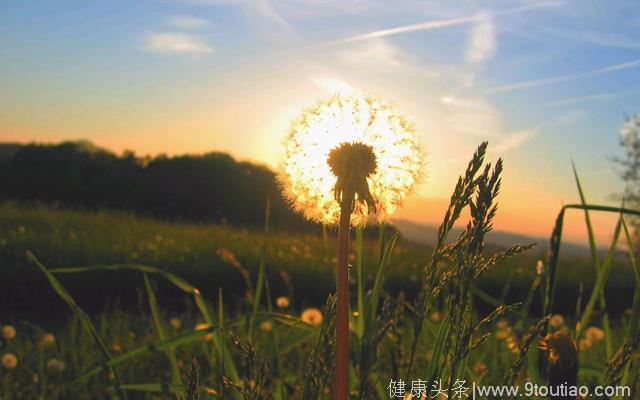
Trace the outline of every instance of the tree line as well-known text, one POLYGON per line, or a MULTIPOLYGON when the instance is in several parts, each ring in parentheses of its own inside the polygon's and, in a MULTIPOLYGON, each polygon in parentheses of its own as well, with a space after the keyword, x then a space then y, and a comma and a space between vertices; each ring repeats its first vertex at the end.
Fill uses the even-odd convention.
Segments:
POLYGON ((219 223, 224 222, 245 226, 259 226, 263 225, 266 200, 270 199, 271 221, 277 226, 294 230, 307 230, 314 226, 294 213, 281 197, 274 172, 266 167, 236 160, 226 153, 214 152, 198 155, 140 157, 129 151, 119 155, 96 146, 89 142, 82 141, 54 144, 0 145, 0 199, 11 199, 22 203, 37 202, 67 207, 97 209, 104 208, 128 211, 163 219, 219 223))

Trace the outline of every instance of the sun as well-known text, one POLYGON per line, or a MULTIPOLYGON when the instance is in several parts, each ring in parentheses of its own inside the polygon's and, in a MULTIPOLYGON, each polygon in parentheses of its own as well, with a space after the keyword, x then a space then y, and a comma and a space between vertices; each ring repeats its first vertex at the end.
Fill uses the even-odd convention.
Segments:
POLYGON ((284 152, 280 165, 279 180, 285 196, 291 203, 294 209, 303 214, 307 219, 326 224, 336 224, 339 218, 340 206, 334 195, 336 178, 327 161, 332 150, 346 143, 367 145, 372 149, 377 167, 374 172, 366 178, 374 204, 371 208, 363 201, 357 201, 350 222, 355 225, 387 220, 415 186, 422 175, 424 155, 412 125, 391 105, 373 97, 362 94, 339 94, 319 101, 307 109, 294 121, 284 141, 284 152))

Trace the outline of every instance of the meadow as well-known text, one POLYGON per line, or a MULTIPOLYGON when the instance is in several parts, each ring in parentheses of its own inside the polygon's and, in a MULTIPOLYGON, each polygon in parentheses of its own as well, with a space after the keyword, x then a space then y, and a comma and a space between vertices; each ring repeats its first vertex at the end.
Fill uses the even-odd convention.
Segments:
MULTIPOLYGON (((303 234, 271 230, 266 206, 264 230, 221 225, 166 222, 117 211, 77 211, 7 202, 0 204, 0 322, 2 326, 2 399, 57 398, 169 398, 314 399, 330 397, 332 368, 334 264, 335 242, 332 230, 303 234)), ((351 321, 352 347, 350 377, 352 398, 391 398, 392 382, 406 381, 406 396, 416 378, 449 386, 433 396, 452 395, 453 383, 502 384, 545 383, 550 379, 539 366, 545 355, 537 347, 545 332, 564 332, 579 343, 579 383, 586 386, 622 384, 638 390, 638 318, 640 314, 639 276, 633 254, 619 253, 614 245, 605 255, 591 258, 558 259, 559 229, 553 232, 550 258, 534 248, 486 249, 481 245, 484 231, 445 240, 459 210, 470 203, 454 193, 450 209, 446 211, 442 240, 432 248, 401 241, 394 232, 374 227, 371 232, 355 231, 351 245, 352 280, 351 321)), ((632 243, 622 218, 618 225, 616 241, 632 243)), ((490 223, 491 196, 487 196, 483 220, 490 223)))

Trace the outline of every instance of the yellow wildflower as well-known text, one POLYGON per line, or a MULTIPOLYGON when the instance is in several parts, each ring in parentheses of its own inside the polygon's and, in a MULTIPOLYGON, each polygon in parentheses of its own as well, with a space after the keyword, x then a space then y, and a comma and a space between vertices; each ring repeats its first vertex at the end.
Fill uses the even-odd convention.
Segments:
POLYGON ((320 325, 323 319, 323 316, 321 311, 316 308, 308 308, 302 312, 301 316, 301 320, 311 325, 320 325))
POLYGON ((4 368, 9 369, 13 369, 17 366, 18 360, 15 354, 11 353, 5 353, 2 357, 2 364, 4 368))

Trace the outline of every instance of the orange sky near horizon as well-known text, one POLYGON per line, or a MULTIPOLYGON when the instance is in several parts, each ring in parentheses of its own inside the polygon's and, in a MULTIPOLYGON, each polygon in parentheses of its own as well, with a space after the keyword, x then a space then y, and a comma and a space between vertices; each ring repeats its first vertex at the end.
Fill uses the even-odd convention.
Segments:
MULTIPOLYGON (((557 205, 543 203, 529 204, 531 213, 524 213, 510 203, 503 201, 498 198, 498 211, 494 223, 494 230, 525 234, 537 238, 549 240, 557 216, 562 206, 559 202, 557 205)), ((403 207, 396 212, 393 218, 404 219, 435 225, 440 224, 450 200, 446 198, 428 198, 414 195, 407 199, 403 207)), ((588 246, 588 235, 583 212, 579 210, 568 210, 565 215, 563 229, 563 238, 570 242, 588 246)), ((612 240, 618 215, 611 213, 602 213, 592 212, 590 215, 598 246, 606 247, 610 245, 612 240)), ((465 224, 465 219, 461 218, 461 225, 465 224)))

